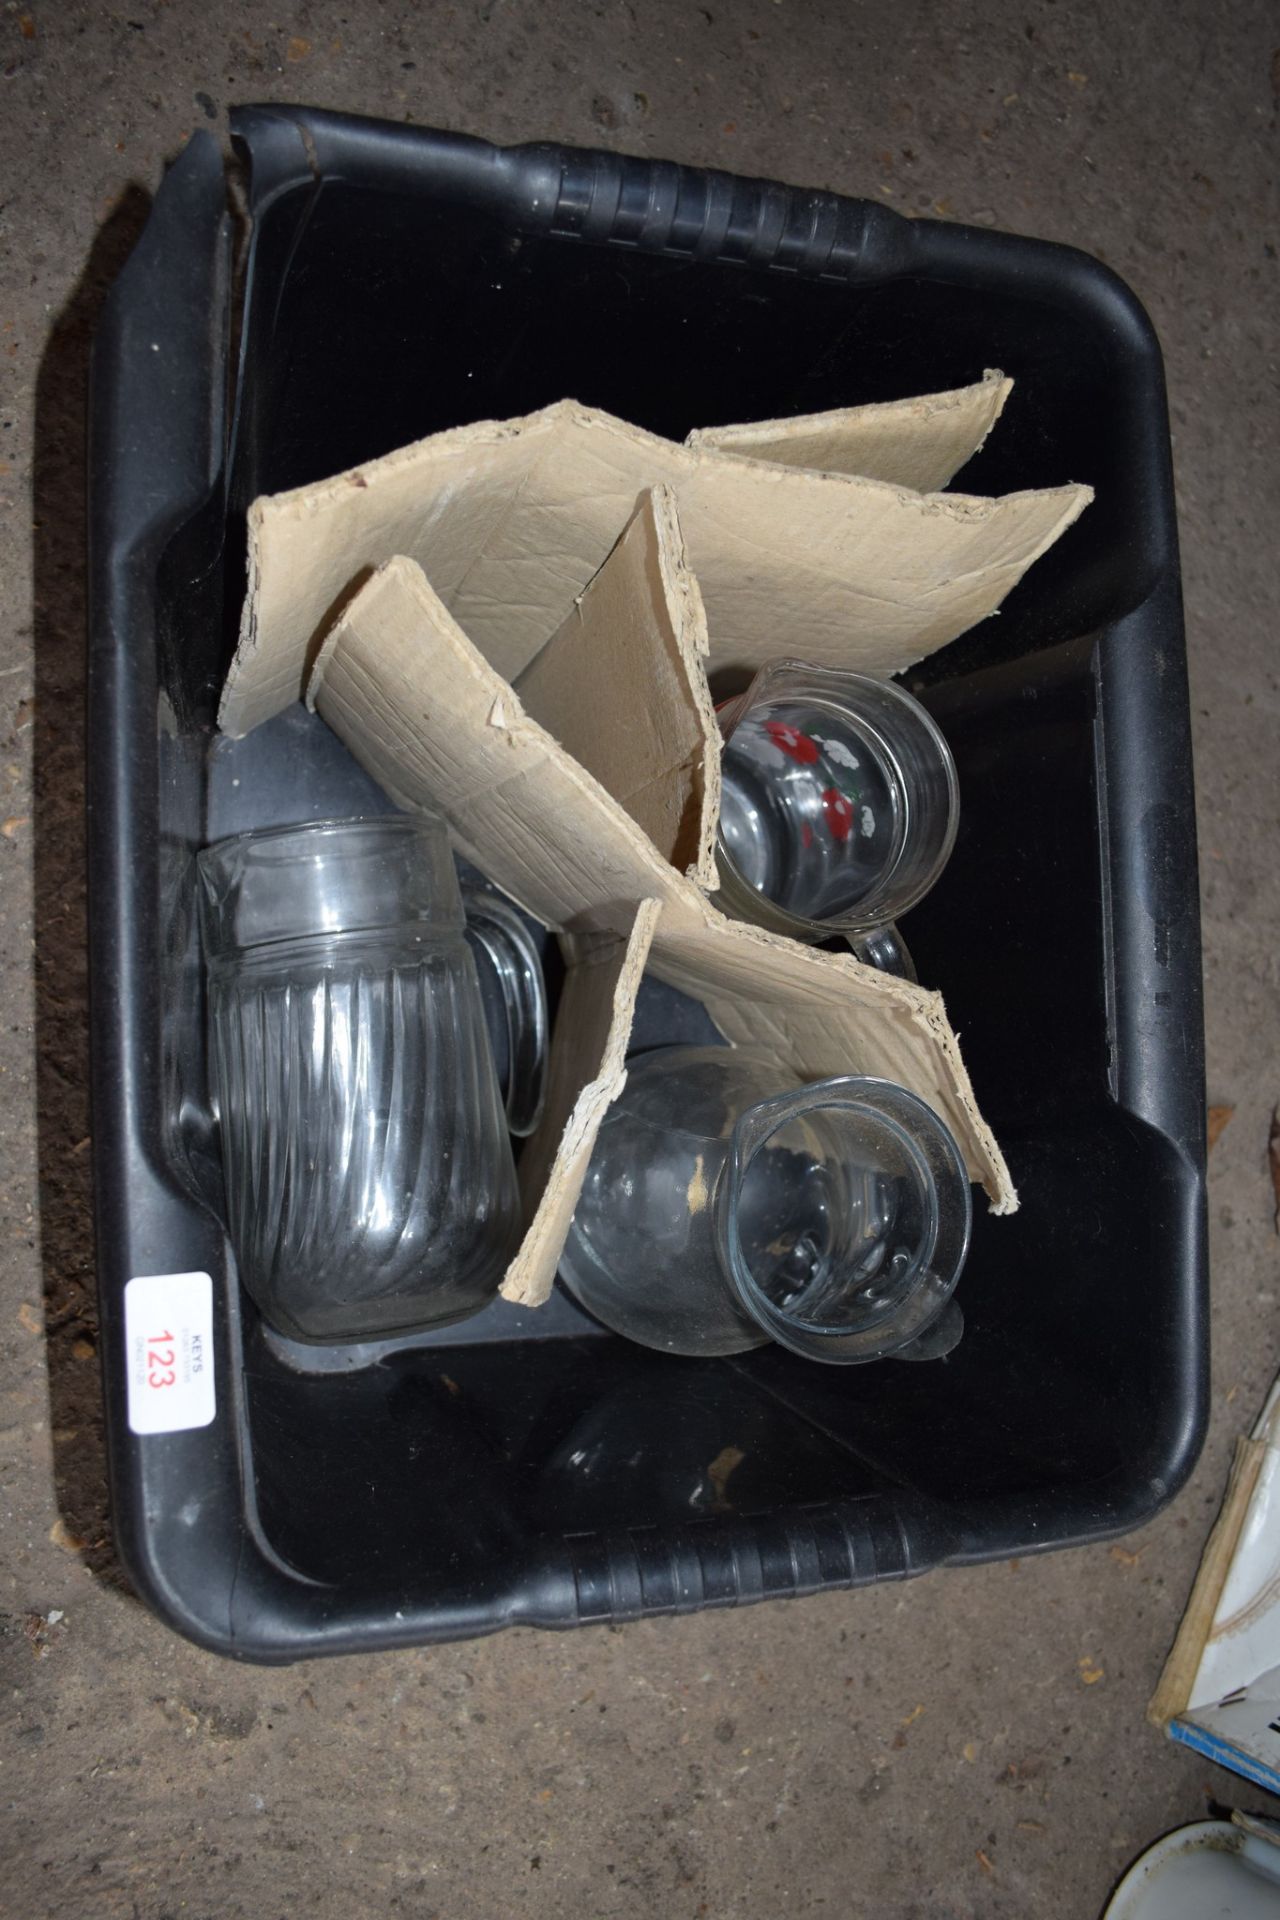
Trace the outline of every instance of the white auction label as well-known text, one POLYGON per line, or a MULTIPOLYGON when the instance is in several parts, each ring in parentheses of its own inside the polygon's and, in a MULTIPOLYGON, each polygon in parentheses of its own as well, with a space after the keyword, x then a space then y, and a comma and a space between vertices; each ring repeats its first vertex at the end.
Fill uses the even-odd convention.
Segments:
POLYGON ((142 1436, 205 1427, 215 1418, 212 1324, 212 1280, 206 1272, 147 1275, 131 1279, 125 1287, 125 1324, 128 1365, 128 1414, 131 1431, 142 1436))

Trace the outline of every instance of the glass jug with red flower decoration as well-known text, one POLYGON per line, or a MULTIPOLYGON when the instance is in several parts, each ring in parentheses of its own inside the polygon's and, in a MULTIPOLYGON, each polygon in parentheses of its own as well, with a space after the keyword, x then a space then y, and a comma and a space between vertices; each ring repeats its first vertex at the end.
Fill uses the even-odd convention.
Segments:
POLYGON ((895 684, 858 673, 780 660, 764 666, 744 693, 717 710, 722 734, 722 797, 717 846, 720 886, 715 902, 730 915, 809 942, 843 934, 861 957, 882 968, 914 977, 914 968, 892 922, 924 897, 950 856, 958 823, 958 782, 951 752, 935 722, 919 702, 895 684))

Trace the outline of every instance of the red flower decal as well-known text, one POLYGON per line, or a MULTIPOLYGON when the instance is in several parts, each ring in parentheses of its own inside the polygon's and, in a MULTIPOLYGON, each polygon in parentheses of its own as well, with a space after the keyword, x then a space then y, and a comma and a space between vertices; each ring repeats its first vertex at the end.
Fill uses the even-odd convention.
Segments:
POLYGON ((827 827, 834 839, 841 844, 846 842, 852 830, 854 822, 854 810, 850 799, 835 786, 826 788, 821 797, 827 827))
POLYGON ((806 820, 802 825, 801 837, 802 845, 805 850, 809 850, 814 845, 814 835, 811 826, 806 820))
POLYGON ((781 751, 801 764, 815 764, 820 757, 818 745, 807 735, 788 723, 777 721, 766 722, 765 729, 774 745, 781 751))

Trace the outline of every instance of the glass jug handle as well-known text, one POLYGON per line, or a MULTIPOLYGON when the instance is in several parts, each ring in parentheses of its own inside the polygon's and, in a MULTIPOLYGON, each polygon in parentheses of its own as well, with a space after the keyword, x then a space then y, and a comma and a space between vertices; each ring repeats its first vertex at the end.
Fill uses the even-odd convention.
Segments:
POLYGON ((869 932, 847 935, 849 947, 857 958, 878 969, 918 984, 918 975, 912 955, 896 926, 890 923, 869 932))
POLYGON ((548 1014, 545 983, 539 952, 530 931, 516 908, 500 896, 473 885, 462 886, 468 938, 483 951, 496 976, 506 1014, 508 1046, 508 1073, 504 1092, 508 1131, 519 1138, 533 1133, 540 1122, 545 1101, 548 1059, 548 1014))

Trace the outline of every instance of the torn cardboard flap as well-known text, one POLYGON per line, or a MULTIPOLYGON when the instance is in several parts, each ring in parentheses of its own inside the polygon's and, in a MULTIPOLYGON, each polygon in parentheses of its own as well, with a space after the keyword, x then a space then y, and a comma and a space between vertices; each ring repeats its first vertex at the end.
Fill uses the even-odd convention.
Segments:
MULTIPOLYGON (((1007 1167, 976 1105, 939 996, 844 957, 825 954, 720 916, 694 881, 670 863, 617 798, 526 711, 520 698, 471 642, 413 561, 400 556, 379 569, 347 605, 316 663, 308 698, 375 780, 402 806, 436 805, 447 815, 457 844, 488 876, 547 926, 596 934, 595 955, 621 943, 632 956, 614 955, 619 975, 606 994, 600 977, 576 978, 588 960, 575 958, 552 1045, 553 1098, 540 1133, 525 1151, 523 1186, 538 1238, 527 1238, 507 1281, 529 1305, 548 1294, 595 1136, 611 1097, 588 1090, 620 1085, 605 1056, 625 1058, 632 1003, 620 985, 644 966, 701 999, 728 1039, 764 1049, 786 1075, 873 1074, 898 1081, 928 1100, 951 1126, 973 1177, 983 1183, 997 1212, 1017 1205, 1007 1167)), ((649 595, 650 570, 636 562, 659 523, 641 512, 609 564, 649 595)), ((606 768, 636 724, 629 705, 602 703, 593 748, 606 768)), ((582 632, 588 645, 594 618, 611 606, 606 592, 584 598, 582 632)), ((627 631, 654 639, 655 627, 642 619, 627 631)))
POLYGON ((700 593, 687 565, 673 493, 661 485, 643 495, 635 516, 560 628, 514 686, 526 713, 542 725, 617 801, 668 862, 712 890, 716 885, 715 839, 719 811, 720 737, 706 678, 707 627, 700 593))
MULTIPOLYGON (((637 900, 672 898, 688 884, 601 783, 525 712, 521 699, 469 641, 414 562, 400 556, 379 569, 348 605, 316 662, 307 699, 394 801, 407 808, 436 804, 450 820, 456 846, 542 924, 562 928, 584 921, 625 935, 632 926, 637 900)), ((631 724, 628 713, 604 708, 599 720, 620 732, 631 724)))
POLYGON ((696 430, 688 436, 688 446, 814 470, 874 479, 925 493, 943 489, 981 448, 1001 414, 1014 383, 998 371, 988 370, 980 383, 937 394, 798 417, 696 430))
POLYGON ((888 676, 992 614, 1029 565, 1071 524, 1092 497, 1088 487, 1067 486, 991 499, 917 491, 840 472, 816 473, 702 447, 682 447, 568 400, 519 421, 477 424, 441 434, 329 480, 253 503, 249 513, 249 584, 240 643, 224 692, 219 724, 240 735, 300 697, 315 656, 338 613, 372 571, 397 554, 416 561, 455 620, 499 673, 513 681, 527 668, 603 563, 644 492, 662 482, 675 491, 689 562, 705 603, 710 667, 756 668, 781 652, 888 676))
POLYGON ((854 1074, 884 1078, 917 1092, 944 1120, 961 1146, 971 1177, 984 1185, 993 1214, 1016 1212, 1018 1201, 1005 1160, 979 1108, 940 994, 875 971, 848 955, 825 953, 740 922, 726 920, 707 903, 701 925, 693 932, 684 920, 668 913, 658 925, 650 962, 654 974, 702 1003, 724 1037, 733 1044, 769 1052, 789 1084, 854 1074))

